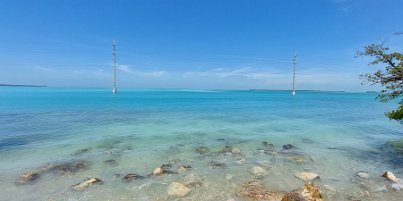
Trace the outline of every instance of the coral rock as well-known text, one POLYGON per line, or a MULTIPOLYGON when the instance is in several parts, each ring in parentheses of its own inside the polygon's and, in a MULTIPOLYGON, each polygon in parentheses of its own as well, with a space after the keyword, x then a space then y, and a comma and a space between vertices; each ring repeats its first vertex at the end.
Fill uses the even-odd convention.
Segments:
POLYGON ((80 191, 92 186, 95 184, 103 184, 103 181, 97 178, 87 178, 89 179, 85 179, 84 181, 73 186, 72 189, 76 191, 80 191))
POLYGON ((152 175, 157 176, 165 174, 164 173, 163 169, 160 167, 157 168, 152 171, 152 175))
POLYGON ((304 181, 311 181, 316 180, 320 178, 318 174, 309 172, 301 172, 294 175, 296 176, 296 177, 304 181))
POLYGON ((286 194, 281 201, 323 201, 322 195, 318 187, 312 183, 307 183, 300 189, 286 194))
POLYGON ((284 192, 272 192, 270 191, 265 187, 261 184, 256 181, 251 181, 244 184, 241 189, 240 194, 242 196, 250 199, 268 201, 281 201, 285 194, 284 192))
POLYGON ((26 184, 31 183, 38 179, 41 176, 38 173, 34 172, 28 172, 21 174, 16 182, 16 184, 26 184))
POLYGON ((387 171, 381 176, 391 181, 395 182, 399 181, 398 180, 392 172, 387 171))
POLYGON ((322 201, 323 199, 321 192, 317 186, 312 183, 308 183, 304 185, 303 188, 300 189, 299 192, 307 201, 322 201))

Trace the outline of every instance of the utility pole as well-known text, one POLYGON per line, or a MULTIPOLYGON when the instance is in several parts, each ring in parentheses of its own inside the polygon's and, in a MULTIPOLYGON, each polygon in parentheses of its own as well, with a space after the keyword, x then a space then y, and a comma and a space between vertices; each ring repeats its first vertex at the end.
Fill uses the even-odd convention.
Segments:
POLYGON ((112 81, 112 93, 115 94, 117 92, 116 87, 116 43, 115 39, 113 39, 112 44, 112 71, 113 75, 111 76, 113 76, 112 81))
POLYGON ((294 64, 293 79, 293 86, 292 95, 295 96, 296 94, 295 84, 296 78, 296 69, 297 59, 297 55, 295 51, 294 55, 293 64, 294 64))

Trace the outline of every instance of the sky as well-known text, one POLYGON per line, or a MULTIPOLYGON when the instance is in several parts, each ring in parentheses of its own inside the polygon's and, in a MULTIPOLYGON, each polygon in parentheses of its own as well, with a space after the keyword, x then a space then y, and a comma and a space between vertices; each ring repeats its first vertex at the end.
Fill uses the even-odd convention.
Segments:
POLYGON ((297 89, 335 90, 356 91, 377 90, 379 87, 362 85, 359 74, 370 73, 383 66, 368 66, 369 58, 355 58, 356 52, 368 44, 386 41, 391 50, 401 52, 403 48, 403 35, 397 35, 393 33, 403 32, 403 1, 399 0, 188 0, 134 0, 130 1, 118 0, 111 1, 103 0, 0 0, 0 84, 29 84, 59 87, 111 87, 112 61, 111 49, 113 39, 117 40, 117 88, 178 88, 201 89, 284 89, 288 90, 292 88, 293 58, 297 53, 297 89))

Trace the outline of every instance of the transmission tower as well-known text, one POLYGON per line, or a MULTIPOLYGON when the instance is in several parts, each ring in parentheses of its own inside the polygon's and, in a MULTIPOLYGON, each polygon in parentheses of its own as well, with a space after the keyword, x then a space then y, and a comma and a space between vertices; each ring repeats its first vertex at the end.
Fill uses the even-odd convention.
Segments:
POLYGON ((297 59, 297 55, 298 54, 294 53, 294 57, 293 62, 294 66, 293 77, 293 86, 292 95, 295 96, 296 94, 296 88, 295 86, 296 82, 295 84, 296 80, 296 69, 297 59))
POLYGON ((115 39, 113 39, 112 44, 112 71, 113 75, 111 76, 113 76, 112 81, 112 92, 114 95, 117 91, 116 86, 116 43, 115 39))

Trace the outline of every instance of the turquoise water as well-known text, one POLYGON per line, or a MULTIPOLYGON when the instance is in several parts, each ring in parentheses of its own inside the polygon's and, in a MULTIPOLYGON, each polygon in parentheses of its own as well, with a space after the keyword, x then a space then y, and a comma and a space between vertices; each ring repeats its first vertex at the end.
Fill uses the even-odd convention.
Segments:
POLYGON ((387 170, 393 171, 397 177, 403 178, 403 159, 385 146, 385 141, 403 137, 402 125, 384 118, 383 113, 396 107, 396 103, 380 103, 375 100, 376 94, 360 93, 300 91, 294 98, 289 91, 231 91, 209 90, 122 90, 116 95, 105 89, 25 88, 1 87, 0 95, 0 200, 175 200, 166 193, 168 184, 175 181, 184 182, 191 174, 203 179, 201 186, 191 186, 192 192, 183 200, 243 200, 238 194, 240 187, 247 181, 258 179, 262 183, 273 190, 288 191, 298 188, 304 183, 293 175, 304 170, 317 173, 322 177, 317 182, 327 200, 350 200, 355 197, 364 200, 402 200, 403 191, 390 190, 390 183, 379 176, 387 170), (40 179, 25 185, 15 185, 20 174, 29 171, 37 171, 48 164, 64 164, 84 160, 88 167, 81 171, 60 174, 49 171, 40 174, 40 179), (148 177, 128 183, 123 183, 120 178, 129 173, 136 173, 145 176, 163 164, 181 160, 182 164, 192 165, 191 170, 182 173, 148 177), (98 177, 104 181, 103 185, 96 185, 79 192, 71 190, 71 186, 89 177, 98 177), (218 154, 226 145, 239 148, 242 154, 218 154), (250 171, 253 166, 260 166, 268 172, 264 177, 257 177, 250 171), (263 141, 273 144, 276 154, 262 153, 263 141), (225 163, 225 168, 211 168, 211 161, 225 163), (206 154, 195 153, 195 149, 201 146, 209 148, 206 154), (360 170, 369 174, 369 178, 363 179, 355 176, 360 170), (282 149, 283 144, 293 144, 296 148, 290 151, 282 149), (107 164, 106 160, 114 160, 114 165, 107 164))

